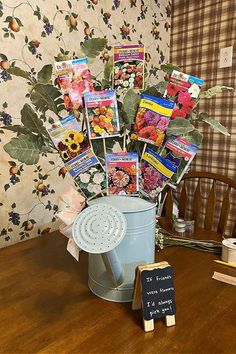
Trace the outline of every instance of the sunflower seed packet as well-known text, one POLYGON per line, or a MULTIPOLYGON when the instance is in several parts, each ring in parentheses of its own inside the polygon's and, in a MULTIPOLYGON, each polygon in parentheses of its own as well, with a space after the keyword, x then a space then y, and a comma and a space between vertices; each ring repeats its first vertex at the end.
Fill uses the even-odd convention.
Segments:
POLYGON ((172 113, 171 118, 181 117, 184 118, 188 118, 194 108, 197 99, 200 93, 200 90, 204 83, 202 79, 188 75, 184 73, 174 70, 171 75, 165 92, 164 97, 175 102, 176 104, 172 113))
POLYGON ((138 153, 134 152, 130 153, 124 152, 119 153, 110 153, 106 154, 106 171, 107 193, 109 195, 133 195, 137 194, 139 189, 138 180, 138 153))
POLYGON ((106 188, 105 173, 103 168, 88 142, 85 138, 83 132, 81 132, 81 124, 76 119, 74 115, 71 115, 58 122, 47 127, 46 128, 51 138, 63 161, 65 170, 73 177, 75 182, 83 194, 87 199, 91 199, 101 193, 106 188))
POLYGON ((77 121, 74 115, 71 115, 67 117, 47 127, 46 126, 47 131, 50 136, 52 140, 64 163, 66 163, 74 159, 89 148, 90 146, 83 133, 81 130, 82 128, 81 123, 77 121))
POLYGON ((140 90, 144 89, 144 57, 145 59, 144 46, 142 45, 125 45, 123 46, 114 46, 113 50, 114 52, 113 57, 114 55, 113 66, 113 88, 117 90, 128 89, 135 89, 140 90))
POLYGON ((91 93, 86 93, 84 96, 88 133, 90 139, 107 138, 113 136, 119 136, 120 127, 119 123, 117 103, 116 94, 114 90, 104 90, 102 91, 98 91, 91 93))
POLYGON ((133 127, 134 132, 137 136, 138 140, 158 146, 162 146, 165 136, 165 132, 169 124, 171 115, 174 107, 174 102, 165 99, 152 96, 144 94, 142 94, 137 113, 135 119, 135 123, 133 127))
POLYGON ((163 189, 168 182, 170 182, 173 175, 177 170, 177 168, 167 160, 149 148, 147 148, 142 158, 140 165, 140 192, 149 199, 154 200, 163 189))

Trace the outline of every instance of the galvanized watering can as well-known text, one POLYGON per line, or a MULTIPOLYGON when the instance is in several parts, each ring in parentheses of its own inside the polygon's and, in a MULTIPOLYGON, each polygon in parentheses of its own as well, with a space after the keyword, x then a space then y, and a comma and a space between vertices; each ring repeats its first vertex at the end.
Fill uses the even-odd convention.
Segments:
POLYGON ((140 198, 124 196, 109 196, 95 199, 89 202, 89 207, 82 212, 75 221, 72 232, 75 242, 83 249, 90 253, 89 254, 88 285, 91 291, 98 296, 104 299, 117 302, 128 302, 132 300, 135 271, 136 266, 140 264, 154 262, 155 248, 156 205, 140 198))

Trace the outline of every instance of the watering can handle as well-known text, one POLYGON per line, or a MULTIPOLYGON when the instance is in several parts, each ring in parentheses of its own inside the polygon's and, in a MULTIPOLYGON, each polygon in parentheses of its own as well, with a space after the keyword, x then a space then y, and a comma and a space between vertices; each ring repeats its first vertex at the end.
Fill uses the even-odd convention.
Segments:
POLYGON ((101 255, 103 259, 103 261, 107 270, 111 276, 113 281, 114 285, 117 286, 121 285, 124 281, 123 272, 124 274, 123 268, 120 262, 116 252, 115 250, 112 250, 105 253, 102 253, 101 255))

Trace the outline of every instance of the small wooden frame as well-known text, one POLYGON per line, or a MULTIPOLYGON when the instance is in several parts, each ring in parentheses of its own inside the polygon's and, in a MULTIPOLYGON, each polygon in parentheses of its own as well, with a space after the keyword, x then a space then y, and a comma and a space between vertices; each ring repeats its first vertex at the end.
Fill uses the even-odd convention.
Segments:
POLYGON ((228 284, 236 286, 236 277, 221 273, 215 271, 212 277, 214 279, 228 284))
POLYGON ((137 266, 136 271, 135 283, 132 307, 133 310, 142 309, 143 313, 143 324, 145 332, 154 330, 154 318, 158 318, 165 317, 165 323, 167 327, 175 325, 175 305, 173 281, 173 273, 172 268, 167 262, 163 261, 163 262, 148 264, 137 266))

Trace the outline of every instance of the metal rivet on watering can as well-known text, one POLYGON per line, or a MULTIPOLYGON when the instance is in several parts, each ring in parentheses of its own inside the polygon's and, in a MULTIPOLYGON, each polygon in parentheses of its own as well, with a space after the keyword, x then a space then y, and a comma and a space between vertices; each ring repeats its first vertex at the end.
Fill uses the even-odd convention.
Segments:
POLYGON ((82 211, 75 220, 72 231, 73 237, 77 245, 86 252, 93 254, 101 254, 105 266, 115 286, 120 286, 123 282, 123 268, 121 264, 114 248, 121 242, 125 235, 127 227, 127 223, 124 216, 117 208, 101 204, 97 205, 91 206, 82 211))

